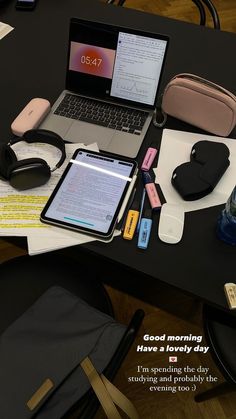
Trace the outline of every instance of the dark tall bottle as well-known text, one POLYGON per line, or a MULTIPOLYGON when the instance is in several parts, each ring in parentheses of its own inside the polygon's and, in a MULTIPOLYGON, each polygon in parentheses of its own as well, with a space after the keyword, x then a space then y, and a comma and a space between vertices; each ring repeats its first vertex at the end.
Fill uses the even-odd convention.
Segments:
POLYGON ((217 225, 217 234, 219 238, 227 243, 232 245, 236 245, 236 186, 235 186, 227 202, 226 203, 225 208, 222 212, 218 220, 217 225))

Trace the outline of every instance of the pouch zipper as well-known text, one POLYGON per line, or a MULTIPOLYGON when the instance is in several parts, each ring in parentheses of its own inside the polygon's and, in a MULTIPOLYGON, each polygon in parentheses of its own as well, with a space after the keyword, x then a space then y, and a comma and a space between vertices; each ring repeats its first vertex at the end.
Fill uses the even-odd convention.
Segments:
POLYGON ((207 86, 211 87, 225 94, 230 97, 236 102, 236 96, 232 93, 228 91, 222 87, 212 82, 200 77, 201 76, 196 76, 191 74, 185 73, 186 74, 182 73, 183 74, 176 75, 172 80, 176 79, 178 77, 180 78, 191 79, 195 81, 199 82, 199 84, 203 84, 207 86))

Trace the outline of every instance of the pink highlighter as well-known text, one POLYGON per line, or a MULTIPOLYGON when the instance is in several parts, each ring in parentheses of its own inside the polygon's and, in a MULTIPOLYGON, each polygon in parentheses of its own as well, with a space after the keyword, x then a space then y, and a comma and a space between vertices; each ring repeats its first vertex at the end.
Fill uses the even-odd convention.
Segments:
POLYGON ((144 172, 142 173, 143 181, 144 185, 148 196, 151 207, 154 210, 158 210, 160 209, 162 204, 161 204, 156 188, 155 184, 149 172, 144 172))
POLYGON ((151 167, 157 153, 157 148, 151 146, 155 144, 153 142, 148 149, 145 155, 144 159, 142 163, 141 170, 144 171, 148 171, 151 167))

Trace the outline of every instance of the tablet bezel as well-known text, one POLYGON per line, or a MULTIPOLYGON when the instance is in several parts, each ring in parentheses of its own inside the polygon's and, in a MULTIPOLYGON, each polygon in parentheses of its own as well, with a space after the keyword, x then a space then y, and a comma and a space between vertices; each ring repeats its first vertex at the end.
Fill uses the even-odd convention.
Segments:
POLYGON ((74 163, 71 160, 75 160, 77 155, 80 151, 113 159, 133 164, 131 172, 129 176, 131 179, 137 173, 138 167, 137 162, 133 159, 115 154, 107 152, 102 152, 92 151, 88 149, 78 148, 74 153, 63 173, 60 179, 48 200, 40 215, 40 220, 44 223, 54 226, 59 227, 78 232, 88 234, 95 237, 100 238, 104 240, 109 240, 113 235, 115 228, 117 224, 118 217, 124 200, 130 185, 132 181, 127 181, 123 192, 121 196, 112 220, 109 229, 106 233, 91 229, 87 227, 77 226, 68 222, 55 219, 46 216, 46 214, 53 201, 56 196, 58 191, 74 163))

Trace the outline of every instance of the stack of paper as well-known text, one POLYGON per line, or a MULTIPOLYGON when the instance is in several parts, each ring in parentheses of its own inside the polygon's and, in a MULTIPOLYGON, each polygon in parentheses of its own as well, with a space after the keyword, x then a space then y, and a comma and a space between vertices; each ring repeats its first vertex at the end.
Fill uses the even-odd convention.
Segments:
MULTIPOLYGON (((94 144, 87 146, 78 143, 76 144, 66 144, 66 151, 67 157, 62 167, 53 172, 49 181, 44 185, 40 187, 20 192, 13 189, 8 182, 0 181, 0 236, 27 236, 28 246, 28 251, 31 255, 45 252, 61 248, 80 244, 94 240, 94 238, 87 235, 46 225, 40 222, 40 214, 48 198, 55 187, 63 172, 74 152, 78 147, 87 148, 94 151, 98 151, 98 146, 94 144)), ((60 156, 60 151, 55 149, 55 147, 45 144, 28 144, 21 142, 14 145, 14 150, 17 155, 18 160, 34 157, 38 157, 46 160, 50 167, 54 167, 59 160, 60 156)))

